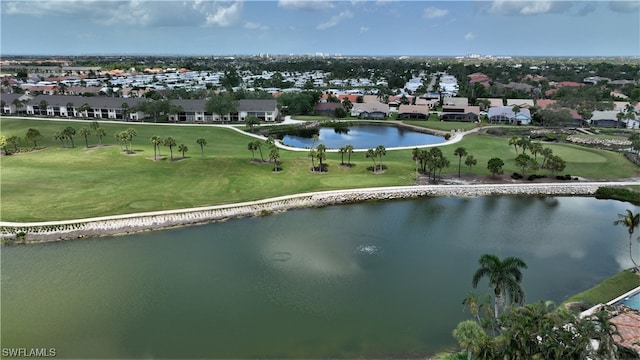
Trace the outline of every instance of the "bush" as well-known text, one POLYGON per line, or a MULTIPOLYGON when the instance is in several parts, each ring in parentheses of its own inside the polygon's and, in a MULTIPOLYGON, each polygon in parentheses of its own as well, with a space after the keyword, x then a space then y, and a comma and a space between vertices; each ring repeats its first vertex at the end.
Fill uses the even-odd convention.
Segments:
POLYGON ((511 178, 517 180, 519 180, 523 178, 524 177, 520 174, 515 172, 513 174, 512 172, 511 178))
POLYGON ((530 181, 531 181, 542 178, 546 178, 546 175, 542 175, 532 174, 526 178, 530 181))
POLYGON ((449 140, 451 138, 451 134, 450 133, 446 133, 444 136, 444 137, 445 140, 449 140))
POLYGON ((596 190, 595 197, 599 199, 611 199, 623 201, 627 201, 631 203, 636 205, 640 204, 640 193, 626 188, 610 187, 601 187, 596 190))

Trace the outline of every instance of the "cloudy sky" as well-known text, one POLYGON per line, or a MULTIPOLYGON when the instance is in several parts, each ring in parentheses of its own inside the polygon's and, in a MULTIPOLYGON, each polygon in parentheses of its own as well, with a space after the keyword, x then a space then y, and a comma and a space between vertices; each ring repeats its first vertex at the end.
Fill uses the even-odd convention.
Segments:
POLYGON ((106 54, 219 55, 279 54, 405 55, 420 56, 481 54, 523 56, 640 56, 640 1, 523 1, 507 0, 485 1, 428 1, 362 0, 342 1, 320 0, 213 1, 207 0, 114 0, 104 1, 82 0, 0 0, 1 20, 0 55, 73 55, 106 54))

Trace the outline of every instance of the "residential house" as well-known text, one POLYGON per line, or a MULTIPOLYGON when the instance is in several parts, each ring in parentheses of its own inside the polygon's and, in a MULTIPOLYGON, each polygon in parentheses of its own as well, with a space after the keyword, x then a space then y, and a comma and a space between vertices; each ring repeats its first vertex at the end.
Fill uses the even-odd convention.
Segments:
POLYGON ((505 123, 517 125, 527 125, 531 123, 531 116, 528 108, 523 108, 516 114, 513 110, 513 106, 502 106, 498 107, 493 107, 489 108, 488 114, 488 118, 491 123, 505 123))
POLYGON ((621 111, 609 110, 604 111, 593 111, 592 116, 590 120, 591 125, 596 127, 611 128, 619 128, 625 126, 622 121, 618 120, 618 115, 621 111))
POLYGON ((479 120, 480 108, 479 106, 468 106, 458 107, 448 106, 450 107, 443 106, 443 110, 440 116, 440 121, 452 121, 471 122, 475 122, 479 120))
POLYGON ((322 103, 317 103, 314 107, 314 112, 325 115, 329 116, 333 116, 335 112, 335 110, 342 107, 342 103, 328 102, 320 102, 322 103))
POLYGON ((388 117, 390 110, 389 105, 384 103, 376 102, 367 102, 363 103, 357 103, 352 107, 351 112, 351 116, 362 118, 381 119, 388 117))
POLYGON ((429 112, 430 108, 428 106, 418 105, 407 105, 403 104, 399 106, 398 111, 397 119, 422 119, 426 120, 429 116, 429 112))
POLYGON ((256 117, 261 121, 272 122, 279 120, 280 116, 277 106, 277 101, 274 99, 243 99, 239 101, 238 110, 238 121, 245 121, 246 117, 252 115, 256 117))
POLYGON ((522 110, 522 108, 526 108, 528 109, 534 106, 534 101, 531 99, 507 99, 506 107, 507 106, 512 106, 510 107, 516 106, 520 107, 522 110))

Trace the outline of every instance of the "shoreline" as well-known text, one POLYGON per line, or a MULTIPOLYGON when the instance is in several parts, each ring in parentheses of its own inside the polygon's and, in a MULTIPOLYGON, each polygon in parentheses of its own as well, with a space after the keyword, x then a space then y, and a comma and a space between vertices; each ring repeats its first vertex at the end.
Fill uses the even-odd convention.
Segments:
POLYGON ((240 203, 192 208, 158 211, 59 221, 21 223, 15 222, 0 222, 0 238, 4 244, 24 244, 121 235, 222 221, 237 218, 263 216, 295 209, 364 202, 374 200, 386 200, 438 196, 463 197, 516 195, 514 196, 593 196, 599 187, 605 186, 614 187, 640 184, 636 182, 572 182, 570 183, 488 184, 460 185, 422 185, 335 190, 297 194, 240 203))

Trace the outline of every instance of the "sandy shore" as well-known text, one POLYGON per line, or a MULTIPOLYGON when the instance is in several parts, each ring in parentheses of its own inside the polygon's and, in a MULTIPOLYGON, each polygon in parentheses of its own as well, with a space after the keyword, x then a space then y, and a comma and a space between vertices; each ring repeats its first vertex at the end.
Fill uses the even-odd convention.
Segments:
POLYGON ((448 196, 459 197, 501 195, 591 196, 601 186, 618 186, 639 185, 639 182, 568 182, 562 183, 476 184, 470 185, 425 185, 355 189, 306 193, 233 204, 172 210, 129 214, 60 221, 24 223, 0 222, 0 237, 6 243, 32 243, 124 234, 220 221, 235 218, 255 216, 263 216, 292 209, 361 202, 371 200, 383 200, 432 196, 448 196))

